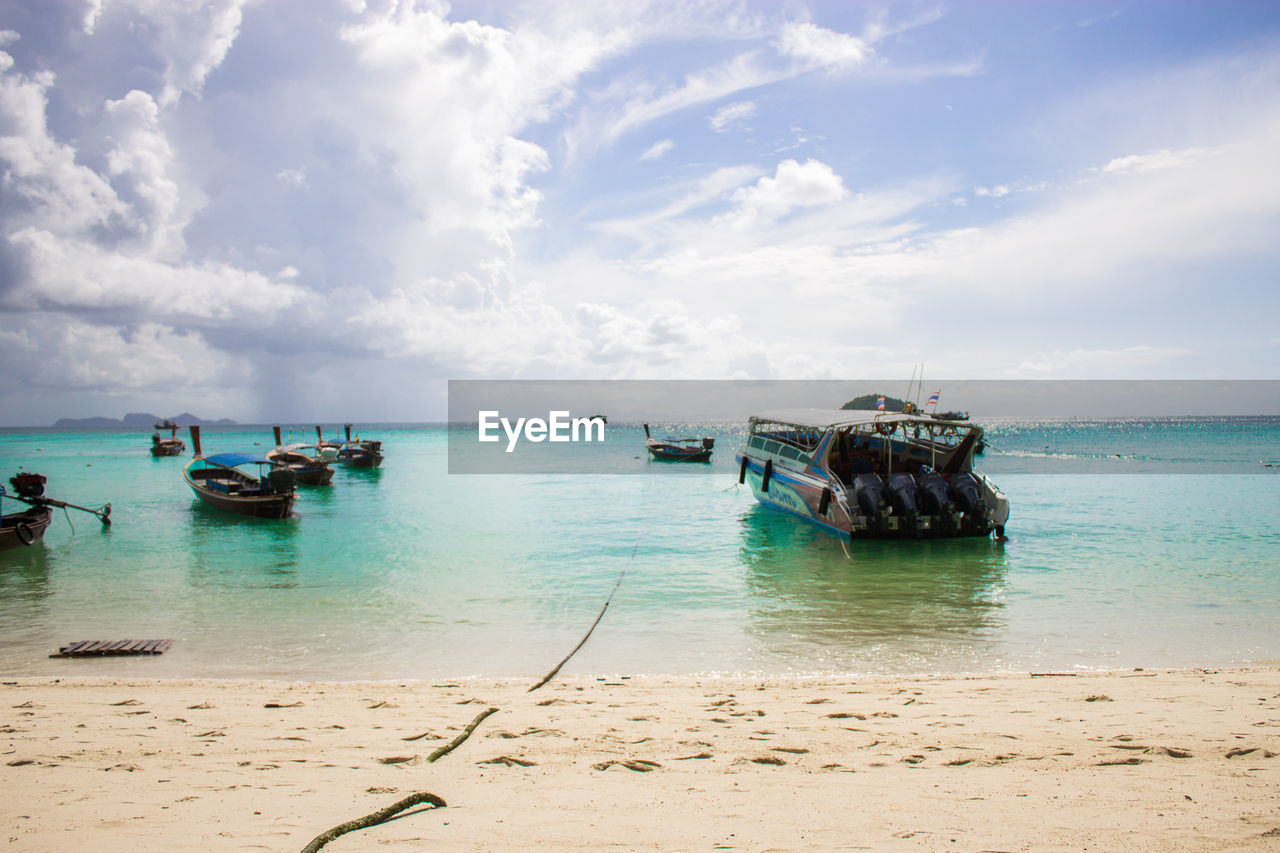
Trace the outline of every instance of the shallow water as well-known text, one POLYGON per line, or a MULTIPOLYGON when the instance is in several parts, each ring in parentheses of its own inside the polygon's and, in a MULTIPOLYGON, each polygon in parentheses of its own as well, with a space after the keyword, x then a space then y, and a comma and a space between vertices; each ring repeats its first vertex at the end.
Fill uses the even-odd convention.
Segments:
MULTIPOLYGON (((338 469, 331 487, 301 487, 295 519, 251 521, 209 509, 195 500, 180 473, 191 457, 151 459, 148 431, 0 430, 0 473, 34 469, 49 476, 49 495, 88 506, 112 502, 114 525, 104 530, 91 515, 57 513, 43 545, 0 553, 0 670, 11 675, 43 674, 305 678, 413 678, 541 674, 562 658, 582 636, 625 571, 605 618, 566 672, 916 673, 1145 666, 1218 666, 1280 660, 1280 533, 1280 482, 1265 462, 1280 459, 1280 423, 1275 419, 1185 420, 991 423, 992 448, 979 463, 1011 498, 1010 541, 860 542, 852 545, 755 503, 732 464, 740 426, 671 427, 719 438, 712 464, 674 465, 647 461, 639 426, 610 425, 602 470, 635 469, 636 475, 449 475, 447 431, 436 425, 366 426, 365 436, 383 439, 386 460, 381 470, 338 469), (174 648, 160 657, 77 660, 46 657, 70 640, 174 637, 174 648)), ((205 450, 266 450, 268 427, 207 428, 205 450)))

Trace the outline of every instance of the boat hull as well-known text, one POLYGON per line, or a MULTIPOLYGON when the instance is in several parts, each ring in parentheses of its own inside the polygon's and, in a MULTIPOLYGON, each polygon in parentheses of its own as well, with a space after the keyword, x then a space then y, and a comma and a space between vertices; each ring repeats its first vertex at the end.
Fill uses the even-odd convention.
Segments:
POLYGON ((333 475, 333 469, 326 465, 308 468, 289 467, 294 473, 299 484, 306 485, 330 485, 333 475))
POLYGON ((652 446, 648 448, 652 458, 658 461, 685 462, 706 462, 710 460, 713 451, 704 449, 692 451, 680 449, 656 448, 652 446))
POLYGON ((982 538, 1003 530, 991 517, 966 517, 959 513, 931 514, 920 512, 909 515, 899 514, 888 508, 874 515, 865 514, 855 505, 852 491, 830 480, 771 466, 767 486, 765 482, 765 466, 759 460, 748 458, 745 466, 741 452, 736 456, 744 482, 750 486, 756 500, 767 507, 785 512, 849 540, 865 539, 982 538))
POLYGON ((45 532, 52 520, 52 511, 49 507, 41 506, 32 508, 22 512, 5 515, 0 523, 0 551, 28 547, 42 540, 45 532))
POLYGON ((291 515, 295 497, 292 493, 267 495, 230 495, 204 487, 188 479, 188 483, 197 497, 207 505, 219 510, 256 518, 285 518, 291 515))
POLYGON ((384 458, 380 453, 369 451, 353 451, 345 448, 337 454, 337 462, 348 467, 357 468, 375 468, 380 466, 384 458))
POLYGON ((182 455, 185 451, 185 444, 179 440, 175 442, 163 441, 157 444, 153 444, 150 449, 150 452, 153 457, 172 457, 182 455))

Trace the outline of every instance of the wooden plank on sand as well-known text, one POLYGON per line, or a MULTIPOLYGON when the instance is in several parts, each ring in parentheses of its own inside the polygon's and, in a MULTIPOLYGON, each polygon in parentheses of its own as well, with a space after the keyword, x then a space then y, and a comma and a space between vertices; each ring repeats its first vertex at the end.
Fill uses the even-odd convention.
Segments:
POLYGON ((161 654, 172 646, 173 639, 140 640, 126 639, 127 640, 107 641, 103 640, 93 641, 82 640, 66 644, 49 657, 79 657, 107 655, 161 654))

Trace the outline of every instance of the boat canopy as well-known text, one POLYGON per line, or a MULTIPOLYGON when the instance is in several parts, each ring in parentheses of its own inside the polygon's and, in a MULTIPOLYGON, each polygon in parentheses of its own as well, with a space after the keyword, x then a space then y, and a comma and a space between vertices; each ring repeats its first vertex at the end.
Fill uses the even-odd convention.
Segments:
MULTIPOLYGON (((857 410, 798 408, 762 412, 751 417, 752 422, 774 423, 823 430, 834 428, 870 425, 883 422, 917 424, 937 424, 941 420, 932 416, 875 410, 857 410)), ((958 425, 971 428, 973 424, 963 423, 958 425)))
POLYGON ((251 454, 235 452, 226 452, 203 458, 205 462, 218 466, 230 468, 249 463, 266 464, 271 464, 268 460, 251 454))

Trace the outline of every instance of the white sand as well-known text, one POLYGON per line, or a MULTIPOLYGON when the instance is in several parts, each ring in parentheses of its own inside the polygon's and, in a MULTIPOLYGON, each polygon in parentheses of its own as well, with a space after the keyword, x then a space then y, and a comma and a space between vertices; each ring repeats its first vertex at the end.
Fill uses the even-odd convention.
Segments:
POLYGON ((1280 850, 1280 668, 1224 671, 1122 672, 1065 677, 999 676, 908 679, 566 678, 528 695, 528 682, 344 683, 10 679, 0 688, 1 826, 12 849, 26 851, 299 850, 333 825, 379 810, 416 791, 430 791, 448 803, 337 838, 324 851, 439 849, 1052 850, 1280 850), (424 759, 490 706, 497 708, 456 751, 431 764, 424 759))

